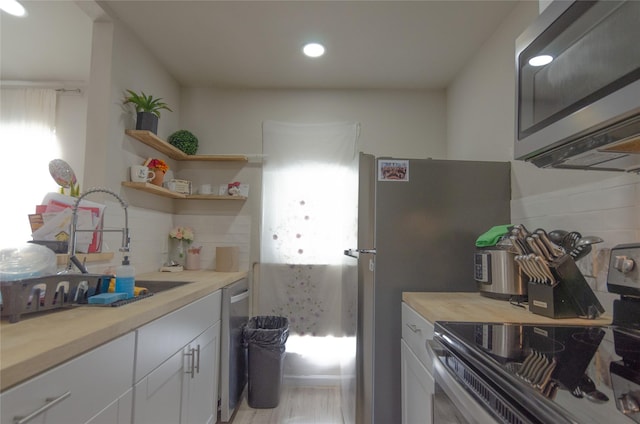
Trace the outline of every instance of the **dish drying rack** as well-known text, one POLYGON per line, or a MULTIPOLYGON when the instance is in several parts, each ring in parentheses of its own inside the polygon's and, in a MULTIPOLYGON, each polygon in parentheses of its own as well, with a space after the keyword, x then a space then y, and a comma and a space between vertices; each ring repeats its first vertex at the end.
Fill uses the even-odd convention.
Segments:
POLYGON ((579 317, 591 319, 595 319, 603 313, 604 309, 584 278, 575 262, 575 258, 585 253, 583 249, 577 249, 576 242, 581 236, 577 233, 570 233, 570 237, 575 235, 568 253, 565 248, 557 245, 551 241, 544 230, 538 229, 531 233, 522 224, 514 225, 509 238, 515 255, 514 261, 529 279, 527 294, 528 298, 529 310, 534 313, 552 318, 566 318, 579 317))
POLYGON ((112 275, 92 274, 76 274, 68 273, 38 277, 0 283, 0 288, 2 296, 1 318, 8 317, 10 323, 18 322, 23 314, 28 314, 63 308, 68 308, 78 304, 87 304, 90 296, 101 293, 104 287, 108 287, 112 275))

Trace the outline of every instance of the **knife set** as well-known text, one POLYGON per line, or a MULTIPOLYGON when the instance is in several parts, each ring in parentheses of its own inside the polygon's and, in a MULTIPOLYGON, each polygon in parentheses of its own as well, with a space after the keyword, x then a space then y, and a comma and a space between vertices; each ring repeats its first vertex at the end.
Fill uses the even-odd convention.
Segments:
POLYGON ((516 225, 512 229, 510 239, 516 254, 514 260, 529 279, 528 286, 528 296, 529 310, 533 313, 553 318, 569 318, 578 317, 594 319, 604 312, 604 309, 591 289, 576 264, 573 256, 562 247, 551 241, 544 230, 538 229, 533 233, 528 232, 523 225, 516 225))
POLYGON ((515 375, 528 383, 533 388, 549 399, 554 399, 559 388, 568 391, 578 398, 590 395, 594 396, 596 391, 595 385, 587 374, 587 370, 595 355, 606 332, 598 327, 534 327, 527 328, 523 334, 523 338, 529 352, 520 365, 513 362, 508 367, 514 371, 515 375))

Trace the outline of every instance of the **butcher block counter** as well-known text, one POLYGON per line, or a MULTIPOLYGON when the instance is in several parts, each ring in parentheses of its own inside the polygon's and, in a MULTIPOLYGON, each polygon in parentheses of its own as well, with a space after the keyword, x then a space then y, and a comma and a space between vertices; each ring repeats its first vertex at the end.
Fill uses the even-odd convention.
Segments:
POLYGON ((402 300, 428 321, 432 323, 436 321, 497 322, 533 324, 550 324, 583 325, 594 326, 611 324, 612 317, 605 313, 601 317, 592 320, 579 318, 554 319, 531 313, 525 308, 512 305, 507 301, 494 299, 483 296, 478 293, 442 292, 404 292, 402 300))
POLYGON ((222 273, 210 271, 183 271, 170 273, 164 272, 153 272, 136 276, 136 280, 169 281, 183 281, 192 283, 157 293, 152 296, 120 307, 82 306, 41 314, 23 315, 20 321, 12 324, 3 319, 0 325, 0 392, 100 345, 118 337, 201 298, 247 276, 247 272, 222 273))

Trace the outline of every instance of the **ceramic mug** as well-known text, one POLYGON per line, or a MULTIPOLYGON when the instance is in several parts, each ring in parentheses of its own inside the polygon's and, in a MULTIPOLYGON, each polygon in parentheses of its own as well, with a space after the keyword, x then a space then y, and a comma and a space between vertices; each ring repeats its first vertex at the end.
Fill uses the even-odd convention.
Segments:
POLYGON ((147 182, 151 181, 155 177, 155 173, 146 166, 142 165, 134 165, 136 166, 131 166, 130 171, 130 177, 132 182, 147 182))
POLYGON ((211 184, 202 184, 199 189, 199 193, 207 195, 212 193, 212 188, 211 184))

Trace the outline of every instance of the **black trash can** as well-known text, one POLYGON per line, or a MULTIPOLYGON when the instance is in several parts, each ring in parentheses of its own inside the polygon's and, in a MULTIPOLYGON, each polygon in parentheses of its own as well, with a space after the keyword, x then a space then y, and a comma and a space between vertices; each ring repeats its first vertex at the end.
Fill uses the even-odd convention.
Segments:
POLYGON ((283 365, 285 354, 285 344, 289 334, 288 321, 287 317, 271 316, 257 316, 250 318, 244 330, 244 338, 245 344, 248 348, 248 405, 253 408, 276 408, 279 403, 283 374, 283 365))

